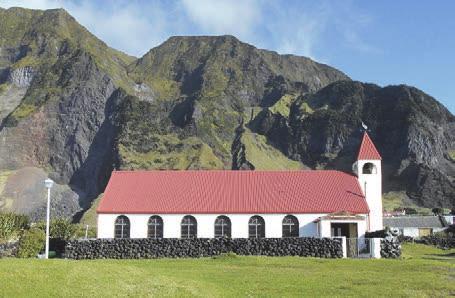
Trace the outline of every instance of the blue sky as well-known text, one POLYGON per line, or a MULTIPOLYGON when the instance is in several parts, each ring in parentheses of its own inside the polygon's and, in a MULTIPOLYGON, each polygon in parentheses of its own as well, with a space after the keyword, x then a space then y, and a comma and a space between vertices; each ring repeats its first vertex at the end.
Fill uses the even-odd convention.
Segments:
POLYGON ((258 47, 285 53, 308 56, 320 62, 329 64, 343 71, 355 80, 375 83, 382 86, 401 83, 415 86, 433 96, 455 113, 455 1, 448 0, 428 1, 407 0, 397 1, 344 1, 242 0, 155 0, 119 0, 115 1, 99 0, 30 0, 26 1, 0 0, 0 7, 18 6, 41 9, 62 7, 69 11, 77 20, 109 45, 135 56, 141 56, 151 48, 158 45, 172 35, 210 35, 231 34, 258 47))

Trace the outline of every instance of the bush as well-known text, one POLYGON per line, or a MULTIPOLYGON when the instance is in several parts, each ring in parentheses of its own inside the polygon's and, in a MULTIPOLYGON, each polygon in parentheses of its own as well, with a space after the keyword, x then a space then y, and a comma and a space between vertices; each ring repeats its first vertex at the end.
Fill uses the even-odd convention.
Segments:
POLYGON ((38 253, 43 250, 45 243, 45 233, 41 229, 37 228, 32 228, 24 232, 19 242, 19 247, 18 251, 17 256, 21 258, 36 257, 38 253))
POLYGON ((55 238, 66 240, 73 239, 75 236, 78 229, 77 225, 73 224, 68 220, 59 218, 59 219, 54 220, 51 222, 50 231, 50 237, 55 238))
POLYGON ((24 215, 20 215, 12 213, 0 213, 0 239, 9 240, 14 234, 19 232, 29 227, 29 218, 24 215))
MULTIPOLYGON (((71 221, 63 218, 58 218, 50 221, 50 238, 56 238, 66 240, 74 239, 78 231, 78 225, 74 224, 71 223, 71 221)), ((46 222, 40 222, 35 226, 44 232, 46 231, 46 222)))
POLYGON ((405 214, 408 215, 415 215, 417 214, 417 210, 413 208, 410 208, 406 207, 405 209, 404 207, 405 214))
POLYGON ((442 215, 444 212, 442 208, 436 207, 438 208, 433 208, 432 211, 433 214, 436 215, 442 215))

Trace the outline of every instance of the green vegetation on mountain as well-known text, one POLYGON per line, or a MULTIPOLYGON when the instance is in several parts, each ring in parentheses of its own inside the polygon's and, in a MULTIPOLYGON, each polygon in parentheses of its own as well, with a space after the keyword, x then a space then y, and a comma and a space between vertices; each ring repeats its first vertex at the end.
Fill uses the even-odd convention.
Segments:
POLYGON ((452 160, 453 161, 455 162, 455 150, 451 150, 453 151, 449 151, 448 154, 449 156, 452 160))
POLYGON ((254 166, 256 170, 295 170, 302 169, 305 167, 300 162, 289 159, 281 152, 267 143, 267 138, 262 135, 254 133, 247 129, 242 135, 241 142, 245 145, 246 159, 254 166))
POLYGON ((417 214, 424 215, 433 215, 431 208, 420 207, 408 197, 405 191, 391 191, 383 194, 383 211, 392 211, 401 210, 405 208, 411 208, 416 210, 417 214))
POLYGON ((90 206, 83 215, 79 222, 81 225, 83 227, 87 225, 91 228, 93 228, 97 227, 97 215, 96 210, 98 207, 100 202, 103 195, 103 193, 97 197, 97 198, 92 201, 90 206))
POLYGON ((270 108, 271 112, 276 113, 278 113, 285 117, 289 117, 290 109, 292 103, 295 99, 295 96, 294 96, 290 94, 285 94, 270 108))

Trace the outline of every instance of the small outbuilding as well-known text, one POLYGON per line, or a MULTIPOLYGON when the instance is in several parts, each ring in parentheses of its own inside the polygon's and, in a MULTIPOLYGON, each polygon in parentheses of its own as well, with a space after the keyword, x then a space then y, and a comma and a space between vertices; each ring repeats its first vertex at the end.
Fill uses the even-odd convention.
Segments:
POLYGON ((432 235, 434 233, 442 231, 446 228, 446 223, 443 217, 439 216, 401 216, 397 217, 384 217, 384 226, 392 228, 398 230, 400 235, 416 238, 432 235))

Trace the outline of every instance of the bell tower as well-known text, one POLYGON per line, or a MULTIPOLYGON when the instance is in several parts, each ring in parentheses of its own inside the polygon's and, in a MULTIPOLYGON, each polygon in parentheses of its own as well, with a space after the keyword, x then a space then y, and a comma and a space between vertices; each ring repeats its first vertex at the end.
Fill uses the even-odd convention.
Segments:
POLYGON ((369 231, 383 230, 383 219, 382 196, 382 174, 381 161, 382 159, 374 144, 366 131, 365 130, 358 153, 357 160, 353 165, 353 172, 357 175, 359 183, 366 199, 370 211, 369 216, 369 231))

